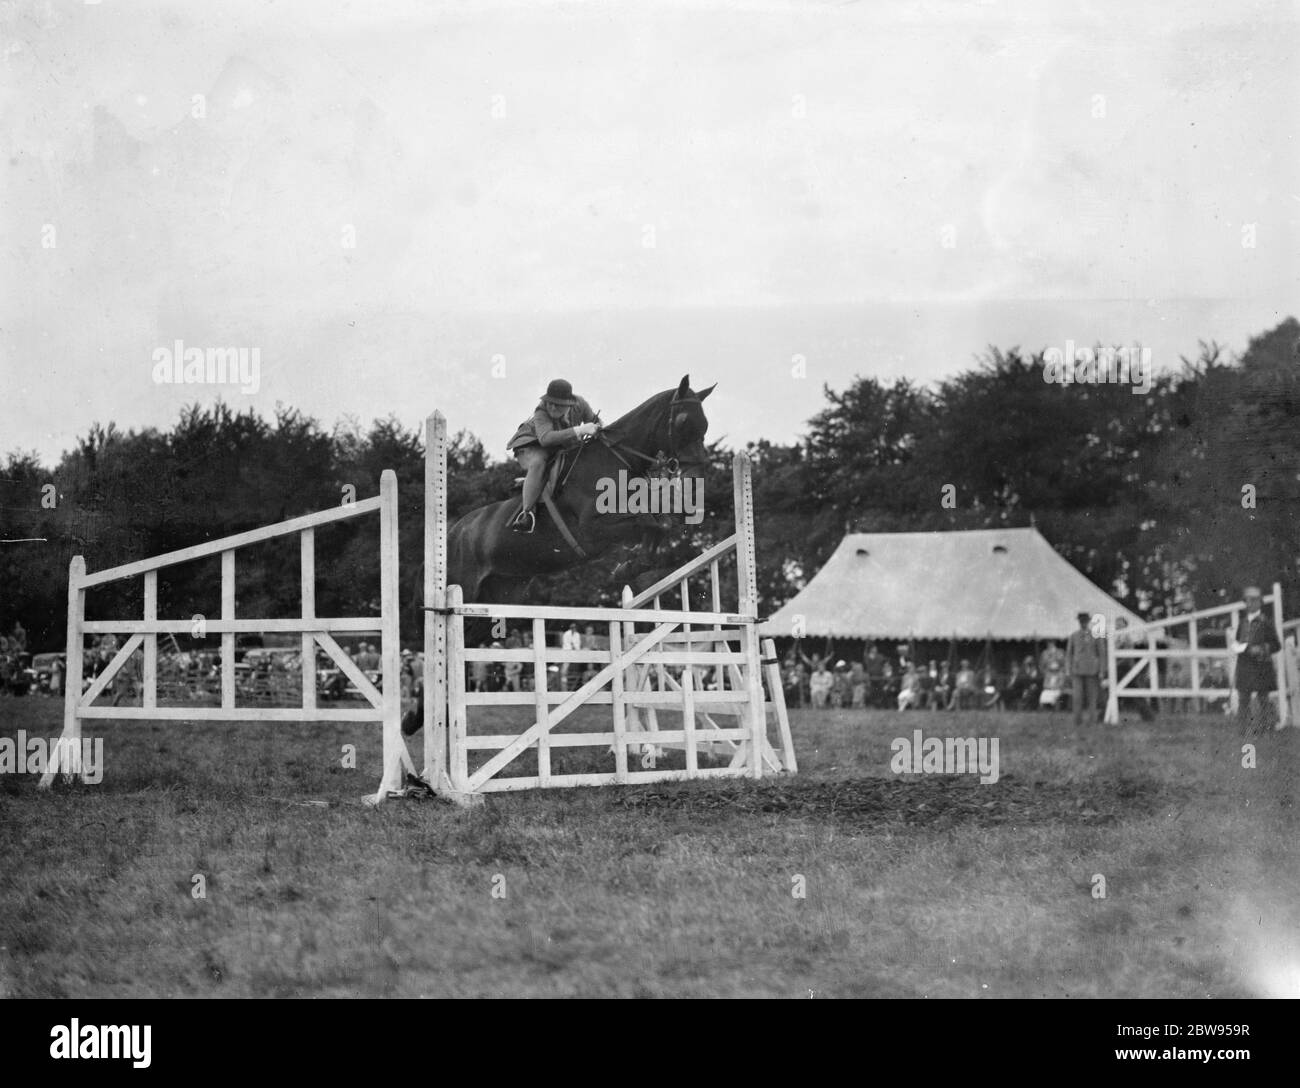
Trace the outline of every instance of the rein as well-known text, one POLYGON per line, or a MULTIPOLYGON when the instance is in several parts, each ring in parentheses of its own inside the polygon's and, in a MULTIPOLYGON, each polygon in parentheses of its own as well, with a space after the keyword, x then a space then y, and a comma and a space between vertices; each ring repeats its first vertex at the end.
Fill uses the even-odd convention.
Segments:
MULTIPOLYGON (((678 398, 675 394, 668 407, 667 429, 668 433, 668 454, 661 450, 653 456, 642 451, 627 443, 608 438, 603 431, 596 436, 609 451, 626 467, 630 470, 634 467, 621 453, 625 452, 640 459, 648 464, 647 475, 655 474, 677 476, 681 470, 679 461, 673 452, 674 448, 673 437, 676 407, 683 404, 700 403, 699 398, 695 396, 678 398)), ((577 458, 573 462, 576 466, 577 458)))
MULTIPOLYGON (((644 476, 677 477, 681 472, 680 462, 674 451, 673 433, 677 406, 691 403, 700 404, 699 396, 679 397, 675 392, 669 403, 667 420, 668 452, 660 450, 653 456, 625 442, 607 436, 602 429, 596 436, 610 453, 631 472, 644 476), (643 473, 636 471, 624 453, 646 462, 648 467, 643 473)), ((585 560, 588 556, 568 525, 554 498, 552 490, 543 488, 542 499, 562 537, 580 559, 585 560)), ((562 477, 556 480, 556 490, 563 488, 577 466, 590 439, 584 439, 564 470, 562 477)), ((652 436, 658 427, 651 429, 652 436)))

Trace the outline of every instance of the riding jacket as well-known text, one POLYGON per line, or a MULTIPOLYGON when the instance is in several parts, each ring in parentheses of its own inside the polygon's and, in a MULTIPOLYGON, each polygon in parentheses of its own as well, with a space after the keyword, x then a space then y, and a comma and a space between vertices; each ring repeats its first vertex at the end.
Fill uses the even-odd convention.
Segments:
POLYGON ((567 408, 561 421, 562 427, 554 422, 540 401, 532 416, 520 424, 507 446, 508 453, 526 445, 539 444, 550 452, 558 447, 575 445, 579 440, 573 429, 579 423, 597 422, 597 417, 586 400, 578 395, 576 405, 567 408))

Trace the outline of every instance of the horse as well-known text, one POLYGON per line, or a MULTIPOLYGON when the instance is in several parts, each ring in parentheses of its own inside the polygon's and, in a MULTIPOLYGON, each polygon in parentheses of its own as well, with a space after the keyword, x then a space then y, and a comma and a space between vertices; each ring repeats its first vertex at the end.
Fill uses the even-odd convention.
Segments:
POLYGON ((573 459, 563 467, 562 486, 553 499, 577 547, 568 541, 544 504, 539 506, 536 531, 531 534, 516 533, 511 526, 523 503, 518 496, 479 508, 459 519, 448 531, 448 582, 461 585, 466 602, 520 603, 533 577, 558 573, 605 554, 614 547, 639 537, 644 545, 661 536, 662 526, 651 514, 602 511, 599 500, 603 485, 623 473, 629 478, 659 476, 702 476, 708 457, 703 440, 708 424, 701 405, 715 387, 694 393, 687 374, 676 388, 659 392, 606 427, 568 455, 573 459))
MULTIPOLYGON (((449 528, 447 542, 448 584, 461 585, 466 602, 521 604, 533 579, 567 570, 605 554, 617 546, 636 542, 640 553, 637 559, 619 565, 615 576, 633 582, 653 571, 653 560, 668 530, 662 520, 651 514, 605 510, 601 499, 611 480, 657 477, 701 480, 709 460, 704 440, 708 422, 701 405, 717 385, 695 392, 690 387, 689 375, 684 375, 677 387, 655 394, 567 454, 552 501, 566 524, 562 530, 546 504, 538 505, 536 530, 530 534, 515 532, 511 524, 523 506, 520 496, 496 502, 467 513, 449 528)), ((403 734, 410 735, 422 726, 423 696, 403 721, 403 734)), ((474 642, 467 622, 466 641, 474 642)))

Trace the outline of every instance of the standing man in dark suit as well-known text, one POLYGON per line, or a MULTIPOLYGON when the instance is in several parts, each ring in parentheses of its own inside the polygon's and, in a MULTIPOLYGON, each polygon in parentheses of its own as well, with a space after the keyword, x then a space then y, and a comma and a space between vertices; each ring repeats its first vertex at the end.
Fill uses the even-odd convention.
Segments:
POLYGON ((1231 648, 1235 654, 1235 686, 1238 696, 1238 726, 1243 735, 1249 732, 1264 734, 1273 726, 1273 711, 1269 694, 1276 690, 1276 669, 1273 657, 1281 648, 1280 638, 1272 622, 1262 611, 1262 595, 1258 586, 1247 586, 1243 594, 1246 611, 1233 636, 1231 648), (1253 696, 1258 696, 1259 711, 1252 711, 1253 696))
POLYGON ((1102 640, 1095 637, 1090 630, 1091 614, 1087 612, 1079 612, 1076 616, 1080 627, 1071 633, 1067 641, 1065 656, 1065 671, 1072 681, 1072 705, 1074 724, 1077 728, 1082 723, 1085 701, 1090 717, 1095 720, 1100 714, 1100 678, 1106 653, 1102 640))

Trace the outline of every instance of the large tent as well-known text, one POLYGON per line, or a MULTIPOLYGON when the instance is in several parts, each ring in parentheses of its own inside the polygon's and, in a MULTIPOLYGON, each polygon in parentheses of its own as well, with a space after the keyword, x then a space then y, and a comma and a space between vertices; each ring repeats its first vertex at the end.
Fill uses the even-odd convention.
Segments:
POLYGON ((864 533, 848 535, 809 584, 759 628, 765 636, 788 637, 796 633, 798 619, 805 637, 860 639, 951 639, 965 641, 1063 639, 1078 626, 1077 615, 1081 610, 1139 624, 1138 616, 1121 606, 1059 555, 1035 528, 946 532, 864 533))

